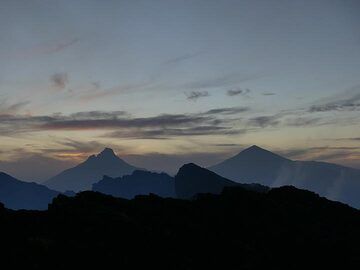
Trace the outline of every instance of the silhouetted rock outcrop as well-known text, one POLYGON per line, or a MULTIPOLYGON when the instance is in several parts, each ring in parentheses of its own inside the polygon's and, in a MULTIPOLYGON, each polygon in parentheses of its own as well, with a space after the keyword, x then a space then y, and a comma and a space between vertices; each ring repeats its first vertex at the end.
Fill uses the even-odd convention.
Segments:
POLYGON ((174 179, 168 175, 164 173, 156 173, 138 170, 136 170, 130 175, 126 175, 122 177, 116 178, 112 178, 105 175, 100 182, 93 184, 93 190, 118 197, 127 198, 131 199, 137 195, 146 195, 152 193, 158 195, 162 197, 175 197, 175 192, 174 179))
POLYGON ((100 154, 91 156, 84 162, 73 168, 64 171, 58 175, 48 180, 44 184, 49 187, 56 190, 63 191, 71 190, 76 192, 86 190, 91 190, 93 184, 103 177, 104 174, 113 177, 118 177, 123 175, 130 174, 137 168, 127 163, 114 154, 113 149, 105 148, 100 154))
POLYGON ((224 187, 231 186, 240 186, 246 189, 255 191, 264 192, 268 190, 267 187, 256 184, 243 184, 237 183, 220 176, 213 172, 192 163, 184 165, 180 168, 175 178, 175 187, 176 193, 178 198, 191 198, 195 195, 199 193, 210 193, 217 194, 221 193, 224 187))
POLYGON ((14 178, 7 174, 0 172, 0 200, 7 208, 16 209, 27 209, 42 210, 47 209, 48 205, 52 200, 55 197, 59 194, 59 192, 51 190, 45 186, 35 183, 24 182, 14 178))
POLYGON ((307 161, 293 161, 280 156, 257 146, 253 146, 244 150, 235 156, 209 168, 210 170, 219 174, 222 176, 237 182, 246 183, 257 183, 272 187, 276 187, 286 185, 291 185, 316 192, 325 197, 347 203, 355 207, 360 208, 360 170, 323 162, 307 161))

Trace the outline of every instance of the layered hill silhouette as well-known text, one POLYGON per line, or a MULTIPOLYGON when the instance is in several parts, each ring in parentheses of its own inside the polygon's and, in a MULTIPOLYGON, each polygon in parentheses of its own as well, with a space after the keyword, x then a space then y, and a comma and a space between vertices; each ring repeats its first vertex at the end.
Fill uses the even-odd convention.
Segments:
POLYGON ((175 189, 174 180, 175 179, 164 173, 157 173, 145 171, 137 170, 130 175, 126 175, 122 177, 116 178, 112 178, 105 175, 102 180, 94 184, 93 185, 93 191, 97 191, 106 194, 112 195, 118 197, 131 199, 138 195, 143 195, 154 194, 158 195, 162 197, 175 197, 175 189))
POLYGON ((222 176, 237 182, 246 183, 257 183, 268 186, 273 187, 288 185, 292 185, 296 187, 313 191, 330 199, 337 200, 351 205, 360 209, 360 170, 329 163, 312 161, 293 161, 256 146, 253 146, 244 150, 235 156, 209 168, 210 170, 215 172, 222 176))
POLYGON ((220 176, 213 172, 192 163, 185 165, 181 167, 175 177, 175 187, 176 193, 178 198, 188 199, 193 198, 196 194, 203 193, 207 193, 218 194, 222 192, 225 187, 237 186, 249 190, 261 192, 269 191, 267 187, 257 184, 242 184, 232 181, 220 176))
POLYGON ((240 187, 226 187, 222 194, 201 194, 190 200, 164 199, 154 195, 146 196, 138 196, 132 200, 120 199, 94 192, 82 192, 71 198, 60 194, 46 211, 10 211, 0 206, 0 258, 2 267, 9 269, 21 268, 28 269, 67 269, 71 268, 86 269, 110 269, 115 266, 120 269, 303 269, 311 267, 322 269, 358 269, 360 265, 359 255, 360 229, 360 215, 359 211, 340 203, 330 201, 311 192, 289 187, 276 188, 264 193, 250 191, 240 187))
POLYGON ((196 195, 200 193, 206 193, 219 194, 223 191, 224 187, 233 186, 243 187, 245 189, 260 192, 265 192, 269 190, 269 188, 258 184, 242 184, 231 181, 193 163, 189 163, 182 166, 174 178, 164 173, 159 173, 137 170, 130 175, 126 175, 118 178, 112 178, 105 175, 102 180, 94 184, 92 190, 117 197, 126 198, 130 199, 138 195, 143 195, 154 194, 163 197, 169 197, 187 199, 191 199, 196 195))
POLYGON ((241 186, 247 189, 263 192, 267 191, 267 186, 272 187, 287 185, 292 185, 296 187, 313 191, 330 199, 343 202, 360 209, 360 170, 323 162, 307 161, 293 161, 256 146, 252 146, 233 157, 217 165, 211 167, 207 170, 194 164, 187 164, 181 167, 174 178, 162 173, 151 173, 140 170, 117 157, 112 149, 106 148, 99 154, 91 156, 84 162, 73 168, 66 170, 44 183, 52 190, 36 184, 23 182, 16 180, 9 182, 22 184, 14 184, 8 189, 3 188, 0 192, 4 195, 0 199, 8 208, 45 209, 47 204, 51 199, 42 200, 43 196, 36 195, 32 199, 30 190, 42 190, 44 194, 50 194, 47 198, 57 196, 55 190, 74 196, 75 192, 92 189, 115 196, 127 198, 132 198, 137 195, 153 193, 165 197, 191 198, 198 193, 220 193, 225 186, 241 186))
POLYGON ((51 190, 45 186, 35 183, 24 182, 17 179, 7 174, 0 172, 0 202, 4 204, 7 208, 16 209, 35 209, 42 210, 47 209, 48 205, 59 193, 59 192, 51 190))
POLYGON ((92 155, 84 162, 73 168, 64 171, 43 183, 50 188, 64 192, 69 190, 77 192, 87 190, 91 190, 93 184, 95 183, 105 175, 112 177, 118 177, 129 174, 138 169, 122 160, 115 154, 113 150, 109 148, 105 148, 102 152, 97 155, 92 155))

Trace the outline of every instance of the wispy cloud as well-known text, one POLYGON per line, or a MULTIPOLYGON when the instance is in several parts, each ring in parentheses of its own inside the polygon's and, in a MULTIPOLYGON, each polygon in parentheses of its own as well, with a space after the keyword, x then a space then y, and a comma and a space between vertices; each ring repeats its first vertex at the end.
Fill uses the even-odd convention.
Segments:
POLYGON ((46 43, 38 44, 38 45, 31 48, 26 49, 22 51, 17 52, 15 56, 17 58, 24 58, 32 57, 40 55, 44 55, 57 53, 62 51, 78 42, 80 40, 77 38, 71 38, 73 39, 68 39, 63 41, 51 43, 46 43))
POLYGON ((200 98, 207 97, 211 96, 210 95, 208 91, 193 91, 189 92, 186 92, 185 95, 186 95, 188 100, 195 101, 199 99, 200 98))
POLYGON ((97 111, 79 112, 68 115, 58 114, 37 116, 25 115, 13 115, 9 114, 0 116, 0 134, 6 136, 37 131, 61 131, 102 130, 107 133, 103 136, 130 138, 163 138, 179 136, 190 136, 211 135, 228 134, 228 135, 245 133, 245 130, 236 128, 234 124, 239 120, 225 117, 242 113, 249 109, 248 108, 236 107, 214 109, 203 112, 188 114, 164 114, 148 117, 134 117, 124 111, 97 111))
POLYGON ((247 123, 249 124, 247 125, 264 128, 270 126, 276 126, 280 123, 280 119, 278 115, 275 115, 271 116, 260 116, 252 118, 249 119, 247 123))
POLYGON ((21 109, 28 105, 30 103, 29 101, 25 101, 12 104, 7 104, 9 103, 5 100, 1 101, 0 102, 0 116, 3 115, 15 114, 16 113, 21 109))
POLYGON ((328 140, 339 141, 360 141, 360 137, 348 137, 346 138, 336 138, 330 139, 328 140))
POLYGON ((330 102, 313 105, 309 108, 309 112, 318 112, 339 111, 356 111, 360 110, 360 90, 348 97, 339 98, 338 100, 332 101, 330 102))
POLYGON ((246 130, 236 129, 226 126, 200 126, 196 127, 174 128, 165 128, 145 129, 134 132, 130 130, 124 131, 125 130, 116 131, 109 133, 105 134, 104 137, 123 138, 151 139, 164 139, 176 137, 187 136, 198 136, 229 135, 237 135, 246 133, 246 130))
POLYGON ((40 47, 38 49, 34 49, 37 50, 38 52, 47 53, 54 53, 59 52, 73 45, 79 41, 79 39, 78 38, 74 38, 55 44, 50 44, 42 46, 38 46, 40 47))
POLYGON ((225 108, 221 108, 213 109, 207 111, 201 114, 220 114, 229 115, 241 113, 246 112, 250 110, 250 108, 246 107, 229 107, 225 108))
POLYGON ((248 94, 252 91, 249 89, 245 89, 237 88, 233 88, 235 89, 231 89, 227 91, 227 95, 230 96, 237 96, 239 95, 248 97, 248 94))
POLYGON ((262 93, 262 95, 267 96, 271 96, 276 95, 276 93, 270 92, 266 92, 262 93))

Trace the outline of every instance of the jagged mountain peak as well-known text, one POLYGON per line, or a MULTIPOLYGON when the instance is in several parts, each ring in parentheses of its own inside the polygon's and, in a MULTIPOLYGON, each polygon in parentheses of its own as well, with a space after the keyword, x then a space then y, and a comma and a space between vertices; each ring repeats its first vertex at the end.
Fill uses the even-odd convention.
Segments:
POLYGON ((104 148, 104 150, 100 152, 97 156, 98 158, 109 157, 117 157, 113 149, 109 148, 104 148))
POLYGON ((66 170, 57 175, 45 182, 46 185, 56 190, 64 191, 69 190, 79 191, 84 190, 91 189, 92 184, 99 180, 105 175, 112 177, 119 177, 133 172, 137 168, 129 164, 117 156, 111 148, 106 148, 98 154, 90 156, 85 162, 81 163, 74 167, 66 170))

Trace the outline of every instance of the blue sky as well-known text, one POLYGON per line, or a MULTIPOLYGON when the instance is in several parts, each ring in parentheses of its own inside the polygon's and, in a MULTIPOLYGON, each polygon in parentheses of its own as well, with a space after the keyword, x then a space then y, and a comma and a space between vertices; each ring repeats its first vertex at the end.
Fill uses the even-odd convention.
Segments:
POLYGON ((2 148, 0 158, 9 169, 9 163, 25 157, 31 160, 37 158, 54 159, 65 166, 75 163, 106 146, 114 147, 119 154, 137 165, 151 167, 153 159, 170 156, 175 160, 165 168, 172 171, 184 160, 195 161, 207 166, 231 155, 249 145, 258 144, 296 159, 314 159, 340 163, 360 168, 359 144, 360 76, 360 5, 358 1, 311 1, 251 0, 137 1, 4 1, 0 3, 0 133, 2 148))

